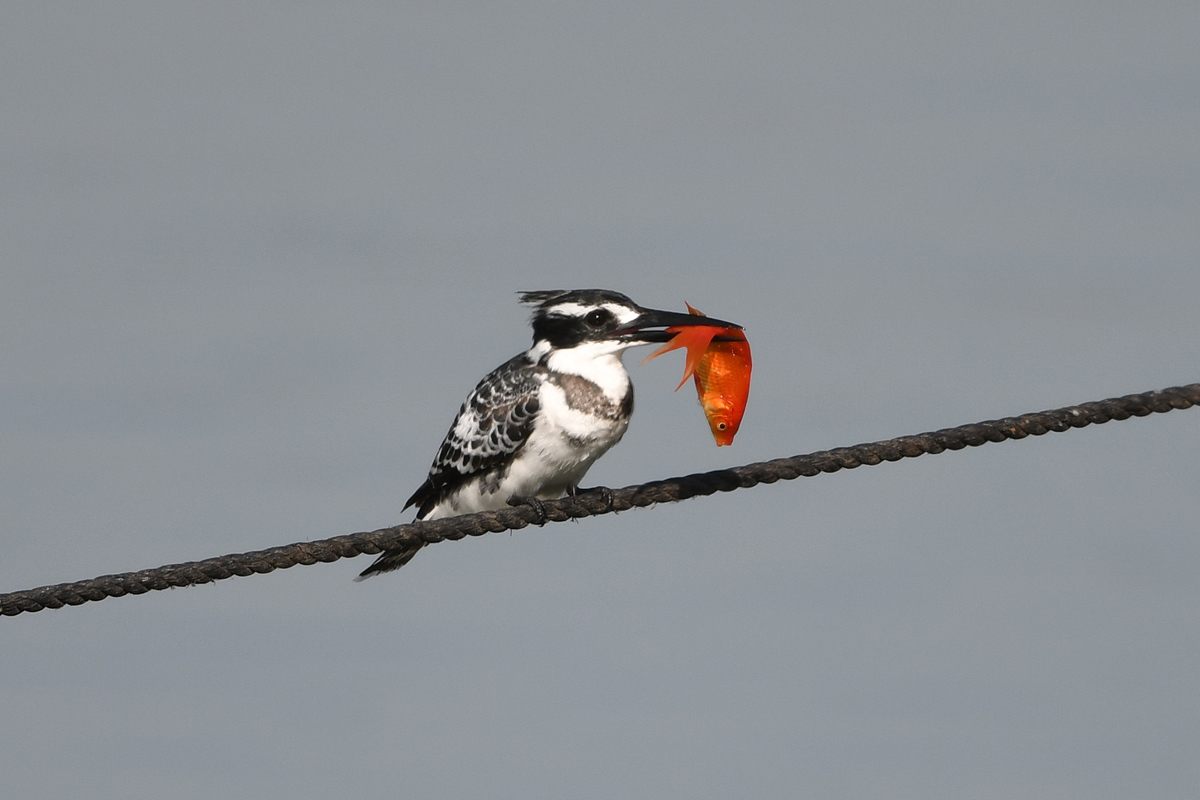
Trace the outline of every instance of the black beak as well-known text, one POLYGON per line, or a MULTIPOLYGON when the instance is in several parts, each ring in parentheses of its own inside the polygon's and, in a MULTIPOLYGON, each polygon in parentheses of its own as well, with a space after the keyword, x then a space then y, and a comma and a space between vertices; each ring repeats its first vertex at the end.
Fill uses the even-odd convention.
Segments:
MULTIPOLYGON (((675 335, 664 330, 669 327, 701 326, 743 328, 740 325, 715 318, 676 312, 653 310, 644 310, 641 314, 626 325, 610 333, 608 337, 631 343, 660 343, 668 341, 675 335)), ((716 340, 721 341, 723 337, 717 336, 716 340)))

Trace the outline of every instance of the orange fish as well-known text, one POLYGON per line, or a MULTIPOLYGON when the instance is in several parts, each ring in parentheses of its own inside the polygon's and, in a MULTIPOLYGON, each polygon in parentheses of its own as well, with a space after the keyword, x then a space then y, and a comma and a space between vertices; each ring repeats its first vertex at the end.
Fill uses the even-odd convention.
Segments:
MULTIPOLYGON (((687 348, 684 376, 676 391, 684 384, 689 376, 694 377, 698 397, 718 446, 731 445, 739 428, 748 398, 752 364, 750 348, 743 332, 739 328, 728 327, 692 326, 679 328, 667 328, 668 332, 676 334, 672 339, 645 359, 642 363, 669 351, 683 347, 687 348), (730 341, 712 341, 716 336, 729 337, 730 341)), ((689 312, 694 315, 705 316, 701 312, 687 304, 689 312)))

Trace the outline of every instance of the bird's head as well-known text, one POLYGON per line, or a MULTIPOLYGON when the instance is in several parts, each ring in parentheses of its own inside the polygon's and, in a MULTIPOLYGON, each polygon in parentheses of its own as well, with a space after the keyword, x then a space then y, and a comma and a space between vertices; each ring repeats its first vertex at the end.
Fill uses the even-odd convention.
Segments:
POLYGON ((736 324, 709 317, 643 308, 622 293, 602 289, 524 291, 520 296, 521 302, 534 307, 532 322, 535 351, 545 352, 584 348, 596 355, 621 352, 631 346, 666 342, 674 336, 666 328, 700 325, 741 328, 736 324))

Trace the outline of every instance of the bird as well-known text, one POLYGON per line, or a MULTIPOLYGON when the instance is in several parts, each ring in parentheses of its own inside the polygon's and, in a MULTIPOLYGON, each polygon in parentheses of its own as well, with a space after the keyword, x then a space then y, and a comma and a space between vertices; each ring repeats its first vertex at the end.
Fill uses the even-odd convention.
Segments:
MULTIPOLYGON (((734 323, 689 314, 643 308, 620 292, 602 289, 529 291, 519 293, 520 303, 532 307, 533 345, 487 374, 464 401, 441 445, 426 478, 402 508, 416 507, 416 520, 430 520, 527 503, 540 509, 540 501, 576 493, 587 470, 625 435, 633 409, 633 387, 621 356, 629 347, 666 342, 675 334, 665 329, 700 325, 742 328, 734 323)), ((425 545, 419 542, 383 552, 356 580, 400 569, 425 545)))

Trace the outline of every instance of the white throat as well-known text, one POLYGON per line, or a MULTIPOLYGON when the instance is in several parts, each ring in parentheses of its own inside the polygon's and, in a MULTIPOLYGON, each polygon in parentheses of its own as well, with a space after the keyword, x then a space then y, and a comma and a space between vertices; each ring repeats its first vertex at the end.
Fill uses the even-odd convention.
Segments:
POLYGON ((612 402, 619 403, 625 398, 630 388, 630 378, 621 360, 626 344, 610 341, 585 343, 575 347, 551 352, 545 364, 551 371, 576 375, 585 378, 598 386, 612 402))

